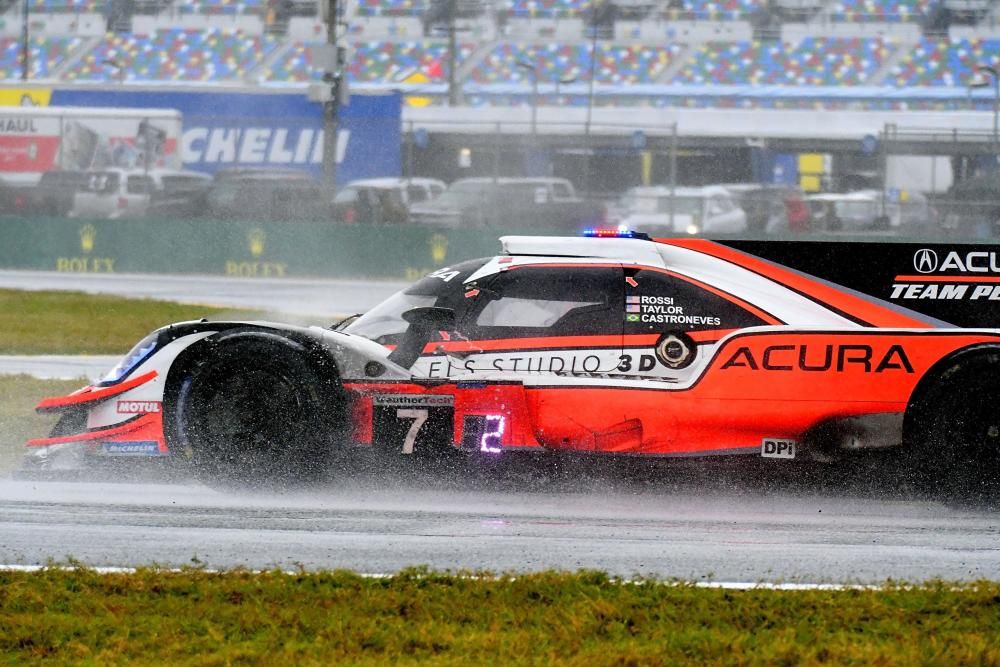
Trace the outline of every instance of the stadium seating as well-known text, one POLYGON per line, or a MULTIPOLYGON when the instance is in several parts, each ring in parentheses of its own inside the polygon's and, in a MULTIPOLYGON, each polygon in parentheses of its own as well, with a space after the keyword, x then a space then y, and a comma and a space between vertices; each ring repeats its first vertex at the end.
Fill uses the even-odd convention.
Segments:
POLYGON ((831 6, 830 15, 833 20, 847 22, 905 22, 918 21, 934 0, 839 0, 831 6))
POLYGON ((565 18, 581 16, 591 0, 510 0, 508 7, 509 15, 516 18, 565 18))
MULTIPOLYGON (((426 41, 388 42, 360 42, 352 45, 352 56, 347 71, 351 80, 362 82, 382 81, 389 82, 400 81, 412 73, 421 72, 434 82, 447 81, 447 42, 438 39, 426 41)), ((264 74, 263 79, 273 81, 305 81, 318 79, 321 73, 312 68, 307 43, 297 43, 264 74)), ((473 50, 472 44, 460 44, 457 59, 460 64, 473 50)))
POLYGON ((708 20, 718 20, 743 19, 757 10, 762 3, 754 0, 685 0, 683 13, 695 19, 708 20))
POLYGON ((357 13, 362 16, 417 16, 421 14, 423 9, 424 3, 419 0, 358 0, 358 8, 357 13))
POLYGON ((263 0, 186 0, 182 2, 178 2, 176 6, 181 14, 229 15, 248 14, 255 14, 262 15, 266 13, 267 3, 263 0))
POLYGON ((855 85, 865 84, 877 71, 889 53, 889 47, 880 38, 807 38, 794 47, 788 44, 752 42, 708 43, 699 48, 691 61, 686 64, 674 78, 674 83, 711 84, 855 85))
POLYGON ((201 31, 172 29, 159 31, 154 36, 109 34, 65 76, 72 80, 115 80, 121 75, 123 79, 131 81, 154 80, 214 81, 240 79, 277 46, 277 40, 269 36, 250 36, 237 31, 232 32, 214 29, 201 31))
MULTIPOLYGON (((50 37, 37 35, 30 38, 30 78, 34 79, 50 77, 53 68, 81 43, 80 38, 62 37, 50 37)), ((1 38, 0 43, 0 79, 19 79, 21 75, 21 43, 19 39, 9 38, 1 38)))
MULTIPOLYGON (((470 79, 477 83, 530 81, 530 74, 516 65, 520 63, 531 64, 538 68, 539 82, 553 82, 570 79, 590 80, 590 43, 572 45, 560 44, 533 45, 505 43, 494 48, 471 72, 470 79)), ((681 48, 677 46, 665 47, 613 45, 597 43, 598 57, 595 73, 595 82, 616 84, 629 83, 653 83, 681 48)))
POLYGON ((1000 40, 994 39, 959 40, 953 42, 922 39, 910 55, 905 58, 890 73, 885 83, 898 86, 964 86, 968 85, 977 67, 988 65, 1000 68, 1000 40))
MULTIPOLYGON (((753 0, 684 0, 682 7, 672 10, 666 10, 665 15, 669 18, 677 18, 709 20, 743 19, 758 9, 760 3, 753 0)), ((593 0, 510 0, 509 9, 510 15, 516 18, 567 18, 585 16, 593 0)), ((373 2, 378 0, 361 0, 373 2)), ((656 4, 651 1, 650 5, 656 4)))
POLYGON ((106 3, 105 0, 29 0, 29 11, 34 14, 41 13, 93 13, 102 11, 106 3))

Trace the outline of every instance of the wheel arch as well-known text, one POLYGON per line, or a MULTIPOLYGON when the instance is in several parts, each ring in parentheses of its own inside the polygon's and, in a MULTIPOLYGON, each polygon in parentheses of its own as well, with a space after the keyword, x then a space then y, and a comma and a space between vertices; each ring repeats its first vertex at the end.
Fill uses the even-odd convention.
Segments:
MULTIPOLYGON (((303 356, 329 384, 327 390, 339 395, 343 392, 338 365, 331 351, 317 339, 305 333, 256 324, 246 324, 230 325, 226 324, 210 335, 195 342, 178 354, 171 364, 164 382, 163 398, 165 415, 169 414, 179 398, 183 379, 201 363, 208 360, 225 345, 246 341, 265 342, 280 346, 303 356)), ((176 434, 172 432, 172 421, 168 418, 164 420, 164 434, 169 446, 172 440, 176 441, 176 434)))
POLYGON ((939 360, 926 371, 915 387, 909 398, 904 416, 903 429, 903 440, 905 444, 911 442, 911 437, 920 426, 920 421, 927 413, 928 404, 934 393, 944 379, 946 374, 960 364, 979 358, 991 353, 1000 355, 1000 343, 977 343, 951 352, 939 360))

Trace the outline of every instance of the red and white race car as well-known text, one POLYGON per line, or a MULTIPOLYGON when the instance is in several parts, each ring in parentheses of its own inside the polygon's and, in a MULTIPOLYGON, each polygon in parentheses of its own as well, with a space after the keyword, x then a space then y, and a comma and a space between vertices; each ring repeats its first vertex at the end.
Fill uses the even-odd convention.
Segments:
POLYGON ((55 467, 63 457, 168 456, 191 462, 205 478, 229 484, 306 479, 325 471, 332 459, 361 449, 392 457, 439 455, 507 456, 514 450, 678 457, 736 455, 782 459, 840 460, 861 449, 898 448, 913 469, 937 481, 961 475, 968 484, 993 484, 1000 455, 1000 330, 960 328, 701 238, 654 240, 623 232, 579 238, 509 236, 501 239, 503 254, 439 269, 371 310, 331 330, 258 322, 185 322, 159 329, 140 342, 101 382, 68 396, 43 400, 38 410, 63 414, 51 436, 28 442, 27 467, 55 467))

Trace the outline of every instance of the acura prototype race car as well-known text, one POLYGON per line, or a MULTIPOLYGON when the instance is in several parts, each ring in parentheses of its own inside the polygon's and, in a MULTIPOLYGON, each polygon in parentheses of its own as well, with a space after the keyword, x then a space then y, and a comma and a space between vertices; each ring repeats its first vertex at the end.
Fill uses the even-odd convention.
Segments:
POLYGON ((330 329, 259 322, 184 322, 161 328, 139 342, 103 380, 70 395, 41 401, 38 411, 62 413, 50 436, 27 442, 26 467, 40 469, 110 457, 171 457, 190 464, 205 480, 225 485, 307 480, 324 473, 333 460, 363 451, 397 461, 447 457, 507 457, 516 451, 670 457, 741 455, 782 463, 782 459, 841 461, 862 450, 895 448, 908 471, 935 484, 958 478, 974 486, 994 483, 1000 454, 1000 330, 960 328, 712 241, 691 238, 654 240, 639 234, 616 232, 577 238, 510 236, 502 238, 502 254, 440 268, 367 312, 330 329))

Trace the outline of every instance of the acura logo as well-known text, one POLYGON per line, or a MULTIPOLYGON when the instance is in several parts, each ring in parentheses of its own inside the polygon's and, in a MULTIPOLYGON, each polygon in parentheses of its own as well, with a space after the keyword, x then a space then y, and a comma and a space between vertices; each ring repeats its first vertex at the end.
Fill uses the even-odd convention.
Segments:
POLYGON ((915 253, 913 262, 915 270, 925 274, 934 272, 938 266, 938 257, 936 251, 929 249, 921 249, 915 253))

